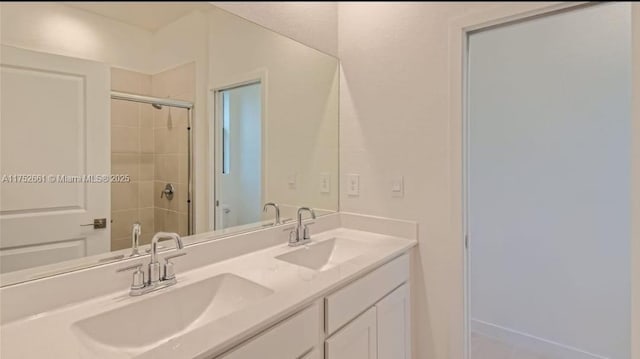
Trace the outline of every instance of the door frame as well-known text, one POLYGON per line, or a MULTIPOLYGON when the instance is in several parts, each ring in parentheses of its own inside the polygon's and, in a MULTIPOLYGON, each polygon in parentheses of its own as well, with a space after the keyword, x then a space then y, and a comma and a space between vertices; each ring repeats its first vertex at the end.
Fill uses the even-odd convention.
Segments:
POLYGON ((267 153, 266 139, 268 138, 267 118, 268 119, 267 107, 268 91, 268 74, 266 69, 261 69, 214 85, 209 88, 209 99, 211 107, 210 117, 209 136, 210 141, 209 152, 209 158, 214 158, 213 163, 209 162, 211 173, 209 184, 209 230, 214 231, 220 229, 216 227, 218 212, 218 207, 215 202, 219 197, 217 185, 221 180, 218 169, 222 164, 222 155, 221 151, 216 151, 218 144, 222 137, 222 133, 219 124, 219 120, 222 115, 221 92, 235 88, 255 84, 260 84, 261 98, 261 151, 262 163, 261 170, 262 174, 261 185, 261 203, 265 203, 268 174, 266 165, 267 153))
MULTIPOLYGON (((463 16, 452 21, 449 26, 450 104, 450 137, 451 149, 450 156, 451 194, 451 218, 450 237, 456 248, 454 270, 455 290, 452 303, 449 350, 450 358, 469 358, 469 320, 469 260, 467 250, 467 148, 467 80, 468 38, 471 32, 561 12, 574 10, 592 4, 585 2, 548 2, 544 3, 511 3, 490 8, 485 11, 463 16)), ((632 43, 632 157, 631 215, 632 219, 631 253, 631 359, 640 359, 640 94, 640 15, 640 4, 631 3, 632 43)))

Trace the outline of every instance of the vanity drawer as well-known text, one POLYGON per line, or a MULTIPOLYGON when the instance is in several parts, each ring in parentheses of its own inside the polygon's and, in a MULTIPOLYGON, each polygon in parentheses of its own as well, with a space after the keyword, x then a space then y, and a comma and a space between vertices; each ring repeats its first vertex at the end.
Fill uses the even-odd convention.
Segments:
POLYGON ((321 309, 320 305, 316 303, 310 307, 277 324, 273 327, 258 335, 258 336, 243 343, 229 352, 216 358, 218 359, 290 358, 316 358, 318 341, 321 334, 321 309))
POLYGON ((357 316, 365 311, 393 290, 409 279, 409 258, 407 253, 399 257, 339 290, 325 297, 325 329, 328 336, 357 316))

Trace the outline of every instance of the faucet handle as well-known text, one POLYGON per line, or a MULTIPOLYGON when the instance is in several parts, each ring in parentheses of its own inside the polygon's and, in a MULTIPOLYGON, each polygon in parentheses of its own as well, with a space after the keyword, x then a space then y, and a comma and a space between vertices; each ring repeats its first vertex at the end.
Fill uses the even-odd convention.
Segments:
POLYGON ((164 257, 165 262, 164 265, 164 276, 163 280, 170 280, 175 279, 175 274, 174 265, 170 260, 174 258, 183 256, 187 254, 188 253, 180 252, 182 253, 178 253, 164 257))
POLYGON ((167 262, 171 261, 169 260, 178 257, 185 256, 187 253, 182 252, 171 255, 165 256, 164 259, 167 262))
POLYGON ((138 264, 129 265, 129 266, 117 269, 116 272, 122 272, 130 270, 138 269, 142 269, 140 268, 144 265, 141 263, 136 263, 138 264))
POLYGON ((130 270, 134 270, 131 287, 131 289, 141 289, 145 287, 144 273, 141 268, 143 264, 139 263, 122 268, 118 268, 116 272, 121 272, 130 270))

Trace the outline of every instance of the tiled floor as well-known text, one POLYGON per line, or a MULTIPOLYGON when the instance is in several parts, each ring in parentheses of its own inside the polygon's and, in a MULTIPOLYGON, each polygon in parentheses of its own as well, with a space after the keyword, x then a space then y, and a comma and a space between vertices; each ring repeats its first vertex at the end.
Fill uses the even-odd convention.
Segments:
POLYGON ((549 357, 516 347, 492 338, 473 332, 471 334, 471 359, 554 359, 549 357))

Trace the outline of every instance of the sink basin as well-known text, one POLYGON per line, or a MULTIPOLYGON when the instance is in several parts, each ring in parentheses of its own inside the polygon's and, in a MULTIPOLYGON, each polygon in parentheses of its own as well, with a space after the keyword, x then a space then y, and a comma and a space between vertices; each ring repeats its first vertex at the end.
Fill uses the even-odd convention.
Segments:
POLYGON ((271 294, 272 290, 248 280, 232 274, 222 274, 189 285, 164 289, 144 299, 77 322, 72 325, 72 330, 87 344, 97 344, 100 348, 121 351, 139 351, 164 341, 185 331, 238 310, 248 304, 271 294))
POLYGON ((322 241, 314 242, 276 257, 276 259, 288 262, 297 265, 320 271, 325 270, 347 261, 361 254, 367 249, 364 243, 342 238, 331 238, 322 241))

